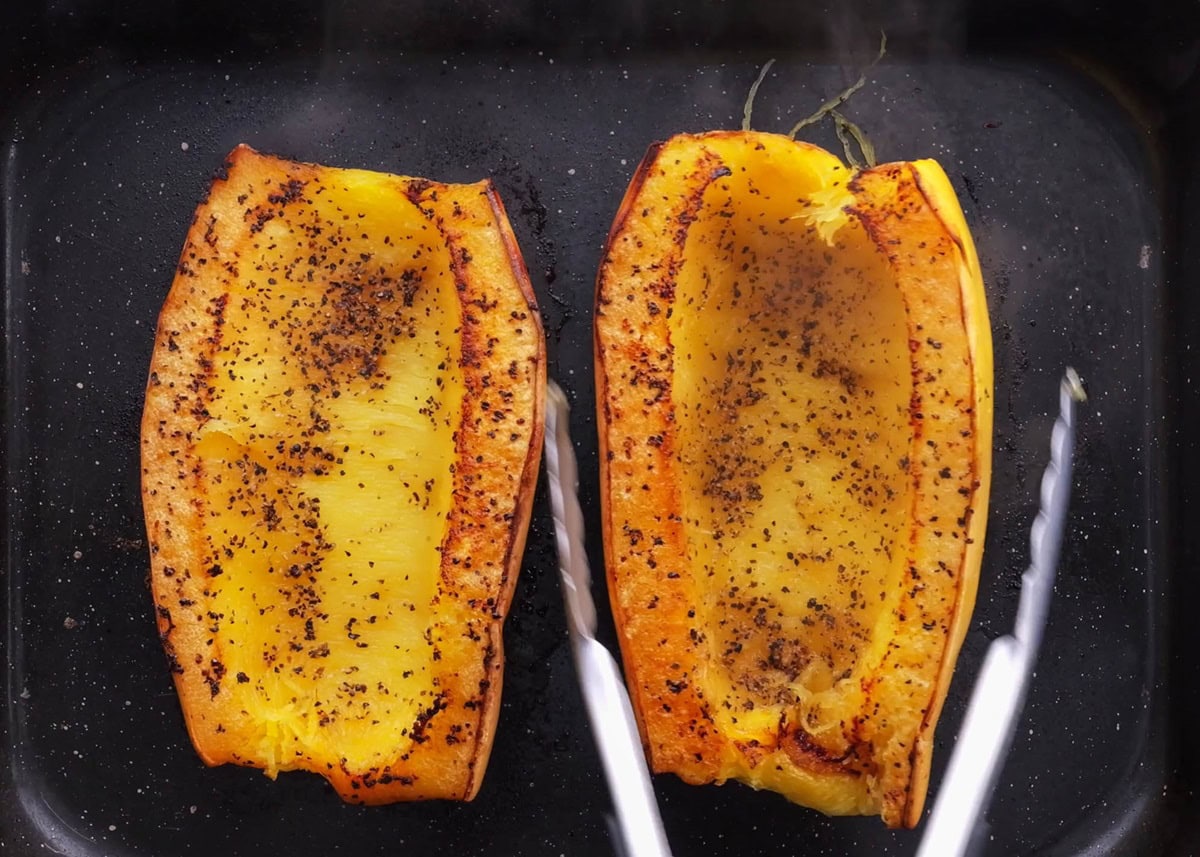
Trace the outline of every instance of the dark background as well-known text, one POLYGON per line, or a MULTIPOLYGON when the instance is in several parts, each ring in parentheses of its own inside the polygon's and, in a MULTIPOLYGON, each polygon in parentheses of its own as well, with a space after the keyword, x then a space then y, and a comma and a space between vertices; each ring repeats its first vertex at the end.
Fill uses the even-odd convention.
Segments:
MULTIPOLYGON (((154 322, 195 204, 224 155, 238 141, 294 158, 457 181, 493 176, 510 213, 543 311, 552 373, 570 392, 594 569, 601 570, 591 367, 591 287, 607 225, 647 144, 676 132, 738 126, 744 95, 763 60, 778 58, 758 95, 755 128, 782 131, 855 78, 886 29, 890 53, 847 107, 886 159, 937 157, 955 184, 981 254, 995 339, 997 400, 992 510, 979 601, 938 736, 931 802, 987 642, 1010 629, 1063 365, 1082 373, 1092 398, 1081 412, 1076 494, 1047 636, 1027 709, 993 805, 988 855, 1200 853, 1197 602, 1198 348, 1191 340, 1200 318, 1200 7, 1193 3, 750 3, 380 2, 57 2, 6 7, 0 31, 0 164, 5 294, 3 651, 6 673, 0 729, 0 852, 134 855, 391 852, 420 846, 469 854, 608 854, 608 799, 569 661, 547 506, 540 495, 506 636, 506 686, 498 737, 484 787, 475 803, 348 808, 317 777, 286 773, 273 785, 255 770, 204 768, 191 750, 152 624, 137 481, 137 426, 154 322)), ((664 776, 654 781, 676 854, 912 854, 919 833, 884 831, 876 819, 830 819, 740 786, 694 788, 664 776)), ((837 146, 824 127, 809 139, 837 146)))

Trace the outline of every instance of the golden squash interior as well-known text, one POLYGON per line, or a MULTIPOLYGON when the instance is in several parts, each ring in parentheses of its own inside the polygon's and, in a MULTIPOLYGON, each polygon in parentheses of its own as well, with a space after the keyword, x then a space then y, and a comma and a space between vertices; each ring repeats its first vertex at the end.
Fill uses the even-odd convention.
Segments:
POLYGON ((159 324, 142 426, 143 490, 159 624, 193 742, 207 764, 238 763, 276 772, 300 768, 324 775, 347 800, 370 803, 433 797, 468 799, 477 792, 490 751, 502 679, 502 625, 519 569, 539 457, 544 388, 544 346, 534 297, 500 202, 488 183, 456 185, 284 161, 239 146, 196 214, 159 324))
POLYGON ((651 149, 633 181, 611 232, 597 287, 596 345, 606 557, 609 585, 630 687, 653 766, 697 783, 738 779, 831 814, 880 814, 890 826, 913 826, 921 814, 928 777, 932 734, 973 605, 986 520, 991 434, 991 345, 978 262, 953 191, 935 162, 892 164, 854 173, 822 149, 766 133, 681 135, 651 149))

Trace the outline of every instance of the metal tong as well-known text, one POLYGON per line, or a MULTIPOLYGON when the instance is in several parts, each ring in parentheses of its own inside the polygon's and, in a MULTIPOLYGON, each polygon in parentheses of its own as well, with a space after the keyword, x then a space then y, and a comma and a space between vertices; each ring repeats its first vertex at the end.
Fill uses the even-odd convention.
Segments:
POLYGON ((627 857, 670 857, 670 851, 660 817, 630 700, 615 660, 606 647, 596 640, 596 612, 590 589, 591 576, 585 552, 583 519, 578 498, 578 476, 574 451, 569 434, 569 406, 564 393, 552 380, 548 385, 544 443, 546 467, 569 635, 587 712, 598 747, 614 805, 620 852, 627 857))
POLYGON ((981 852, 988 830, 986 812, 1000 772, 1011 745, 1019 713, 1023 707, 1047 618, 1064 530, 1072 478, 1076 403, 1087 399, 1078 375, 1068 367, 1059 387, 1060 412, 1051 433, 1051 457, 1042 477, 1039 509, 1030 533, 1030 564, 1024 574, 1014 631, 991 642, 974 689, 956 744, 920 846, 917 857, 959 857, 981 852))

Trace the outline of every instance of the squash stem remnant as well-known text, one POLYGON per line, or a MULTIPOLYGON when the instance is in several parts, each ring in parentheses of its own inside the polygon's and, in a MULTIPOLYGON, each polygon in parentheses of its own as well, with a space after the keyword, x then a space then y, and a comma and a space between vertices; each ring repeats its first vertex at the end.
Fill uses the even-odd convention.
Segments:
POLYGON ((877 161, 874 146, 859 126, 837 110, 831 110, 830 114, 834 120, 836 133, 843 147, 847 162, 855 169, 860 169, 865 165, 868 169, 876 166, 877 161), (862 162, 858 160, 851 145, 851 140, 856 143, 862 155, 862 162))
MULTIPOLYGON (((886 33, 881 32, 880 46, 877 56, 863 71, 855 82, 845 90, 823 104, 814 113, 797 123, 791 130, 788 135, 791 139, 795 139, 797 133, 804 128, 817 122, 834 111, 843 104, 855 93, 865 86, 867 73, 886 55, 886 33)), ((743 130, 748 130, 748 126, 743 125, 743 130)), ((751 98, 754 96, 752 88, 751 98)))
POLYGON ((769 70, 775 62, 774 57, 765 63, 756 79, 750 89, 743 110, 743 118, 741 130, 746 132, 751 130, 751 118, 754 100, 758 90, 769 70))

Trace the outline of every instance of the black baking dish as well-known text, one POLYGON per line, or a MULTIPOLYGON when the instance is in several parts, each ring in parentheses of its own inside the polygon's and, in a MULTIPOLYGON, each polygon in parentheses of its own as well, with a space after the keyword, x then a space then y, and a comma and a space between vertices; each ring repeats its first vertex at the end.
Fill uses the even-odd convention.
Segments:
MULTIPOLYGON (((551 373, 571 394, 594 568, 600 568, 591 342, 592 284, 607 226, 646 146, 675 132, 737 126, 747 88, 763 60, 778 59, 758 95, 755 127, 782 131, 852 79, 886 29, 891 51, 849 107, 885 159, 938 158, 954 182, 980 250, 995 336, 997 398, 993 506, 979 600, 937 739, 934 795, 987 642, 1010 629, 1062 367, 1077 367, 1092 397, 1081 415, 1075 494, 1049 628, 1025 715, 995 799, 987 855, 1200 854, 1197 528, 1199 349, 1190 341, 1200 310, 1200 8, 1193 3, 986 3, 822 4, 511 2, 206 3, 59 0, 6 7, 0 37, 0 115, 4 291, 3 717, 0 721, 0 851, 17 855, 356 854, 427 848, 462 854, 611 854, 604 816, 610 805, 570 665, 547 508, 540 495, 507 634, 506 686, 498 736, 484 787, 474 803, 347 807, 315 776, 204 768, 190 747, 152 621, 138 490, 138 423, 154 322, 195 204, 226 153, 239 141, 293 158, 459 181, 494 177, 525 253, 547 328, 551 373)), ((912 854, 920 832, 887 832, 876 819, 830 819, 740 786, 694 788, 661 776, 654 780, 675 854, 912 854)), ((811 139, 836 147, 824 129, 811 139)))

